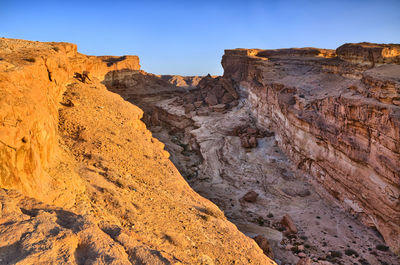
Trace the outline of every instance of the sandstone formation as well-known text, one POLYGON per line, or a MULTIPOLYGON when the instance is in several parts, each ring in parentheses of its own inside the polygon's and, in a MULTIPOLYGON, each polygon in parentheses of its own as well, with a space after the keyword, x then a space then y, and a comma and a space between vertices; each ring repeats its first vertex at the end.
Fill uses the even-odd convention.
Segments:
MULTIPOLYGON (((75 45, 66 43, 43 43, 9 39, 0 39, 0 264, 275 264, 263 252, 252 239, 242 234, 214 204, 200 196, 191 189, 168 158, 169 154, 163 149, 164 145, 154 138, 141 120, 143 112, 117 95, 108 91, 102 83, 117 85, 118 78, 128 80, 132 73, 140 74, 138 58, 134 56, 114 57, 93 57, 77 53, 75 45), (90 79, 84 82, 73 77, 75 73, 82 73, 90 71, 90 79)), ((143 73, 140 80, 150 82, 154 76, 143 73)))
POLYGON ((400 64, 400 44, 385 44, 363 43, 358 43, 354 44, 350 42, 349 44, 345 44, 339 47, 336 51, 339 58, 345 61, 362 64, 367 64, 373 66, 376 64, 400 64))
POLYGON ((222 62, 225 71, 224 78, 232 78, 239 87, 257 121, 260 126, 274 131, 279 145, 296 165, 318 182, 317 187, 322 187, 344 206, 348 208, 368 226, 376 227, 393 251, 400 253, 400 104, 400 80, 399 45, 363 44, 346 44, 338 48, 335 52, 311 48, 299 50, 226 50, 222 62))
POLYGON ((187 76, 167 75, 161 75, 160 78, 176 86, 185 88, 187 89, 194 88, 198 85, 199 81, 203 78, 200 76, 187 76))
MULTIPOLYGON (((258 121, 247 99, 249 93, 242 84, 227 76, 214 78, 206 75, 196 88, 188 88, 171 85, 160 77, 141 72, 131 72, 128 78, 119 81, 115 78, 116 87, 108 83, 107 88, 143 109, 145 122, 156 138, 165 143, 171 160, 192 187, 199 193, 219 206, 227 217, 244 233, 253 239, 259 236, 267 240, 277 262, 281 264, 295 264, 301 260, 306 261, 312 260, 312 264, 386 264, 395 264, 400 261, 389 251, 375 251, 376 246, 384 246, 384 242, 373 229, 369 229, 329 198, 325 200, 319 194, 326 195, 318 185, 312 186, 311 179, 289 159, 280 147, 278 129, 274 135, 272 128, 264 126, 258 121), (285 228, 281 221, 285 215, 290 215, 293 227, 297 228, 297 234, 285 232, 285 228), (231 90, 238 97, 225 104, 220 103, 223 95, 231 90), (259 195, 254 202, 247 202, 242 199, 249 191, 254 191, 259 195), (254 136, 254 146, 249 146, 249 139, 254 136), (207 98, 218 99, 212 103, 207 98)), ((314 49, 310 53, 304 48, 299 52, 284 51, 291 54, 288 58, 299 63, 292 68, 303 67, 304 58, 302 54, 313 54, 316 60, 334 60, 335 51, 314 49)), ((247 66, 239 60, 235 63, 230 64, 231 69, 237 69, 234 74, 238 79, 245 75, 247 66)), ((346 76, 358 73, 351 68, 343 68, 350 63, 338 61, 331 68, 336 69, 340 67, 346 76)), ((247 58, 247 51, 242 49, 237 52, 246 54, 237 58, 247 58)), ((354 69, 363 69, 367 66, 353 65, 354 69)), ((268 61, 266 57, 255 57, 263 61, 268 61)), ((311 60, 310 69, 316 63, 311 60)), ((259 240, 264 247, 267 242, 259 240)), ((257 78, 248 78, 256 82, 257 78)))
POLYGON ((400 259, 390 252, 376 232, 358 221, 377 228, 394 251, 398 251, 399 233, 399 84, 398 45, 344 44, 336 50, 305 48, 271 50, 247 49, 226 50, 223 58, 224 76, 188 77, 155 75, 141 71, 137 56, 87 56, 77 52, 76 45, 65 43, 42 43, 0 38, 0 258, 0 264, 39 264, 58 263, 81 264, 275 264, 267 256, 274 257, 279 264, 398 264, 400 259), (196 192, 209 199, 219 207, 200 196, 196 192))

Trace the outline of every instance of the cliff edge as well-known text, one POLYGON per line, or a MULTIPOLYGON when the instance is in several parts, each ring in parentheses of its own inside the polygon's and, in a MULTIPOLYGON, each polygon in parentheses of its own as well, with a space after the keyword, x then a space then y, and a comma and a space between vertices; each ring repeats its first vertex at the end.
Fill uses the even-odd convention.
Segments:
POLYGON ((0 39, 0 239, 0 262, 7 264, 53 264, 57 263, 76 264, 275 264, 262 251, 253 240, 243 235, 214 204, 200 196, 191 189, 170 161, 162 143, 154 138, 141 120, 143 113, 139 108, 125 101, 119 96, 108 91, 102 83, 109 72, 129 70, 140 71, 139 60, 136 56, 104 57, 87 56, 77 52, 76 45, 65 43, 44 43, 10 39, 0 39))
POLYGON ((260 126, 275 131, 280 146, 297 166, 309 174, 322 194, 340 203, 366 224, 377 229, 394 252, 400 253, 400 86, 399 45, 360 43, 343 45, 335 50, 311 48, 271 50, 247 49, 226 50, 222 60, 225 78, 231 78, 250 107, 260 126))

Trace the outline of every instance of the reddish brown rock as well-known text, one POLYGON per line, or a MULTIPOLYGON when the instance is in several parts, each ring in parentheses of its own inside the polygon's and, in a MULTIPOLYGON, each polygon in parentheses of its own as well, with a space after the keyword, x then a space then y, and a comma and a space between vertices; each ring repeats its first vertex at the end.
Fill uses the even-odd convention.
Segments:
POLYGON ((227 93, 228 94, 234 99, 238 99, 239 97, 239 96, 235 88, 231 79, 223 78, 221 78, 220 81, 222 85, 222 86, 227 93))
POLYGON ((218 100, 217 96, 213 93, 208 93, 205 99, 205 102, 210 106, 217 105, 219 103, 218 100))
POLYGON ((195 90, 191 92, 192 96, 192 99, 186 97, 186 102, 193 102, 193 98, 198 98, 205 102, 208 106, 212 106, 220 104, 229 104, 229 106, 238 99, 238 95, 233 85, 232 80, 220 77, 213 78, 210 74, 201 79, 197 86, 195 90))
POLYGON ((242 132, 242 128, 241 127, 237 127, 233 129, 232 134, 234 136, 240 136, 242 132))
POLYGON ((259 131, 255 128, 247 128, 247 134, 252 135, 256 135, 258 132, 259 131))
POLYGON ((229 103, 229 108, 232 108, 238 105, 239 103, 239 101, 237 100, 233 100, 233 101, 229 103))
POLYGON ((187 93, 183 96, 182 97, 184 101, 185 102, 189 104, 196 102, 196 94, 192 93, 188 92, 190 93, 187 93))
POLYGON ((200 109, 196 111, 197 115, 202 116, 208 116, 209 114, 209 110, 207 108, 203 108, 201 109, 200 109))
POLYGON ((274 257, 272 249, 268 241, 265 237, 261 235, 257 235, 257 236, 253 238, 261 249, 262 249, 264 254, 270 258, 273 259, 274 257))
POLYGON ((195 101, 194 104, 195 107, 198 108, 202 106, 203 102, 204 101, 195 101))
POLYGON ((192 104, 188 104, 184 105, 184 107, 185 113, 188 113, 194 110, 195 110, 195 106, 192 104))
POLYGON ((337 48, 336 52, 339 58, 354 63, 364 63, 373 65, 378 64, 384 64, 391 63, 400 64, 400 44, 381 44, 369 43, 365 42, 363 43, 351 43, 345 44, 337 48))
POLYGON ((244 195, 242 199, 247 202, 253 203, 254 201, 255 203, 258 197, 259 196, 257 192, 253 191, 250 191, 248 192, 244 195))
POLYGON ((285 227, 288 232, 291 233, 296 234, 297 232, 297 228, 292 219, 289 215, 286 214, 281 220, 281 224, 285 227))
POLYGON ((257 141, 256 137, 252 136, 251 136, 248 141, 251 148, 253 148, 257 147, 257 141))
POLYGON ((317 50, 291 51, 276 50, 272 52, 252 49, 227 50, 222 60, 224 71, 224 78, 233 79, 248 96, 247 101, 260 127, 274 131, 277 135, 278 144, 298 167, 314 177, 316 184, 326 190, 348 210, 356 214, 368 226, 376 227, 394 251, 400 254, 400 206, 397 202, 400 194, 400 109, 396 104, 400 97, 400 65, 398 65, 398 45, 362 44, 345 44, 336 50, 339 58, 325 55, 317 50), (310 65, 313 69, 307 74, 303 73, 310 65), (320 82, 329 78, 330 82, 320 82), (299 60, 304 64, 300 67, 299 60))
MULTIPOLYGON (((312 260, 311 259, 306 257, 302 257, 297 263, 296 265, 310 265, 312 264, 312 260)), ((305 255, 304 252, 303 254, 305 255)), ((300 258, 300 255, 299 256, 300 258)))
POLYGON ((245 148, 249 148, 251 147, 249 142, 249 138, 247 136, 243 136, 239 139, 241 139, 241 146, 245 148))
POLYGON ((222 112, 226 110, 226 105, 224 104, 220 104, 212 106, 212 110, 216 112, 222 112))
POLYGON ((224 93, 224 94, 221 99, 220 102, 226 104, 231 103, 235 98, 229 93, 224 93))

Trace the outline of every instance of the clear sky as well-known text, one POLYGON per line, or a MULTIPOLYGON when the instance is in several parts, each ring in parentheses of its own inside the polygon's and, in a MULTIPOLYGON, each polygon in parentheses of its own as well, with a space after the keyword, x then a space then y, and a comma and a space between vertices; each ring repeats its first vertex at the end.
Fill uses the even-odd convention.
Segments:
POLYGON ((186 0, 156 1, 143 0, 139 1, 101 0, 94 1, 56 0, 48 1, 0 0, 0 37, 15 38, 43 41, 64 41, 78 44, 79 52, 94 55, 121 55, 130 54, 139 56, 143 70, 158 74, 203 75, 208 73, 215 74, 222 74, 220 62, 224 49, 235 48, 272 48, 305 47, 336 48, 345 42, 357 42, 400 43, 400 0, 346 0, 342 1, 304 0, 262 1, 258 0, 240 1, 207 0, 197 1, 186 0))

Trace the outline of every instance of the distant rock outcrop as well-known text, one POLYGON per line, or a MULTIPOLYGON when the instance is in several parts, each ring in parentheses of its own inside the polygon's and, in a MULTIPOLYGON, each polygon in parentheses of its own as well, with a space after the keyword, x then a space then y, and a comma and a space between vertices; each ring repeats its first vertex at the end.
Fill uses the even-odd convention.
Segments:
POLYGON ((199 81, 203 78, 200 76, 187 76, 169 75, 160 75, 161 79, 165 80, 170 83, 176 86, 177 86, 189 89, 191 88, 195 88, 198 85, 199 81))
POLYGON ((336 53, 340 59, 353 63, 359 63, 372 65, 379 64, 400 64, 400 44, 382 44, 368 43, 351 43, 345 44, 336 49, 336 53))

